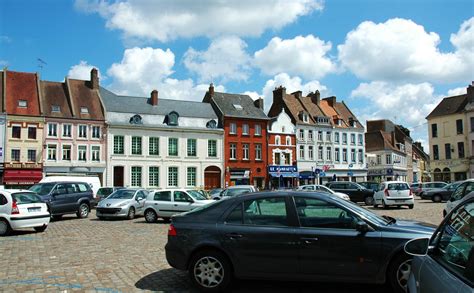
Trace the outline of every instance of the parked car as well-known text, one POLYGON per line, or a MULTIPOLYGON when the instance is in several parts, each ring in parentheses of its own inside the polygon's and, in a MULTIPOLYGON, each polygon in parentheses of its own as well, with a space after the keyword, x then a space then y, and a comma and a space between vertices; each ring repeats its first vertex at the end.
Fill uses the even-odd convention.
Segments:
POLYGON ((346 200, 350 200, 350 197, 346 194, 338 192, 336 192, 330 189, 325 186, 321 185, 314 184, 312 185, 303 185, 298 187, 298 190, 303 191, 316 191, 328 193, 346 200))
POLYGON ((339 192, 347 194, 353 202, 363 202, 367 205, 373 205, 373 201, 374 191, 368 189, 358 184, 353 182, 343 181, 335 181, 327 183, 326 182, 326 186, 336 192, 339 192))
POLYGON ((412 210, 414 206, 414 198, 411 190, 407 182, 399 181, 388 181, 380 183, 379 191, 376 192, 374 196, 374 203, 373 205, 375 209, 380 205, 385 209, 391 206, 396 206, 400 207, 403 205, 407 205, 412 210))
POLYGON ((169 221, 170 217, 176 214, 189 211, 198 207, 214 202, 214 200, 209 200, 200 194, 202 193, 183 190, 158 190, 149 193, 145 206, 144 211, 145 220, 150 223, 156 222, 159 217, 166 221, 169 221))
POLYGON ((102 187, 98 189, 96 196, 96 200, 99 201, 106 198, 111 194, 116 191, 120 189, 124 189, 126 187, 102 187))
POLYGON ((219 197, 220 193, 225 189, 219 188, 214 188, 209 191, 209 195, 211 199, 214 199, 215 197, 219 197))
POLYGON ((54 220, 55 219, 59 219, 66 214, 75 214, 80 218, 84 218, 88 217, 91 207, 95 206, 96 202, 93 196, 93 192, 89 184, 84 182, 66 181, 62 182, 49 182, 36 184, 29 188, 29 190, 39 195, 43 201, 47 203, 48 209, 54 220))
POLYGON ((45 176, 39 183, 61 182, 84 182, 90 185, 91 188, 93 193, 93 197, 95 198, 100 187, 102 187, 100 180, 98 176, 45 176))
POLYGON ((189 191, 187 192, 194 193, 198 193, 203 197, 207 199, 211 199, 207 191, 206 191, 202 189, 191 189, 186 191, 189 191))
POLYGON ((236 185, 234 186, 230 186, 224 190, 218 195, 220 196, 215 196, 211 199, 217 200, 228 197, 230 197, 246 193, 251 193, 256 192, 256 188, 252 185, 236 185))
POLYGON ((359 184, 367 189, 372 190, 375 192, 377 192, 379 188, 379 184, 381 183, 374 181, 368 181, 364 182, 360 182, 357 184, 359 184))
POLYGON ((412 186, 412 192, 416 195, 421 197, 423 194, 423 193, 432 189, 442 188, 443 187, 447 185, 448 185, 448 183, 442 182, 425 182, 421 183, 414 183, 410 186, 412 186))
POLYGON ((447 202, 445 207, 443 211, 443 216, 445 216, 455 207, 470 193, 474 191, 474 179, 468 179, 463 182, 459 185, 458 186, 451 195, 450 199, 447 202))
POLYGON ((145 203, 148 193, 145 189, 127 188, 124 189, 120 189, 116 191, 111 194, 105 199, 99 202, 96 209, 96 214, 97 218, 102 219, 106 218, 119 217, 126 218, 130 220, 135 218, 135 216, 143 214, 144 210, 145 203))
POLYGON ((399 220, 386 216, 380 216, 353 203, 325 193, 313 192, 261 192, 233 197, 172 217, 168 233, 168 241, 165 247, 167 261, 172 267, 189 272, 192 283, 201 290, 215 292, 223 290, 228 286, 234 276, 238 278, 258 278, 283 280, 382 283, 388 281, 397 292, 404 292, 410 266, 411 257, 404 253, 403 246, 408 240, 421 237, 430 237, 434 230, 433 226, 415 221, 399 220))
POLYGON ((431 238, 424 238, 411 240, 405 244, 405 251, 409 254, 414 255, 408 282, 408 292, 412 293, 427 292, 474 292, 474 196, 464 200, 452 211, 445 218, 431 238))
POLYGON ((17 230, 27 228, 34 228, 37 232, 41 232, 45 231, 50 221, 50 214, 47 206, 38 195, 27 190, 0 190, 0 236, 8 235, 13 230, 17 230))
POLYGON ((422 199, 428 199, 433 201, 434 202, 448 201, 451 196, 451 195, 454 191, 462 182, 455 182, 450 184, 449 184, 441 188, 437 188, 431 189, 422 193, 421 196, 422 199))

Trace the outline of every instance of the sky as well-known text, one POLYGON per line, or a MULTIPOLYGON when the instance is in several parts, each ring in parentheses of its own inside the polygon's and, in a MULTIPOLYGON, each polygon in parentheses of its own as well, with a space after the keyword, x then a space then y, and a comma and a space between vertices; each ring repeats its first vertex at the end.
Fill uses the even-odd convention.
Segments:
POLYGON ((344 101, 361 122, 373 119, 389 119, 410 129, 414 139, 422 142, 427 152, 428 130, 425 118, 443 97, 466 93, 466 88, 474 79, 474 2, 470 0, 292 0, 167 0, 128 0, 118 1, 84 0, 0 0, 0 66, 14 71, 39 72, 42 80, 63 81, 65 77, 89 79, 92 66, 98 68, 102 86, 119 94, 148 97, 153 89, 158 89, 160 98, 201 101, 211 81, 218 92, 247 93, 253 98, 264 97, 266 112, 272 103, 272 90, 282 84, 289 93, 300 90, 305 94, 319 89, 322 97, 336 96, 338 101, 344 101))

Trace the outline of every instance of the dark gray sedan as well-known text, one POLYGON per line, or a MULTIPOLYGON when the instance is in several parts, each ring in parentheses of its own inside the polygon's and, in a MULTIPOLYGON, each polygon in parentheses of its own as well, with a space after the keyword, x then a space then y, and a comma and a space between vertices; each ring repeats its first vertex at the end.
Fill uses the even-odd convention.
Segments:
POLYGON ((397 220, 387 216, 381 217, 355 204, 326 194, 309 192, 265 192, 233 197, 173 217, 168 234, 168 242, 165 247, 167 259, 170 265, 178 269, 189 271, 192 282, 202 291, 217 291, 225 289, 234 277, 257 279, 380 283, 389 282, 396 292, 404 292, 410 271, 411 259, 403 250, 404 244, 410 239, 422 237, 430 237, 434 230, 433 226, 413 221, 397 220))
POLYGON ((424 192, 420 194, 421 198, 424 199, 429 199, 435 202, 448 201, 451 195, 454 191, 462 182, 455 182, 450 184, 449 184, 441 188, 434 188, 424 192))

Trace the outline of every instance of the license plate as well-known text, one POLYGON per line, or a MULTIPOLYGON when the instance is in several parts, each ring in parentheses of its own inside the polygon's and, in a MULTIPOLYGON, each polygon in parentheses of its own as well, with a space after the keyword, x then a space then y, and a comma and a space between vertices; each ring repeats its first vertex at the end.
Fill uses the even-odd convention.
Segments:
POLYGON ((28 212, 38 212, 42 209, 39 207, 31 207, 33 208, 28 208, 28 212))
POLYGON ((395 200, 395 202, 404 202, 404 200, 395 200))

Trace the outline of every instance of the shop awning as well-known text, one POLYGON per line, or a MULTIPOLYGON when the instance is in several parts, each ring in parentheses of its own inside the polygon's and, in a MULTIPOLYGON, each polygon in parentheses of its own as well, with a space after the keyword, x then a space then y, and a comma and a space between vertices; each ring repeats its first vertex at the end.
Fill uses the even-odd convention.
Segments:
POLYGON ((279 172, 281 173, 275 172, 269 172, 269 175, 273 177, 284 177, 291 178, 298 177, 299 175, 298 173, 284 172, 279 172))
POLYGON ((42 170, 34 169, 36 170, 24 169, 8 169, 4 171, 4 184, 9 185, 31 185, 39 182, 43 177, 42 170))

